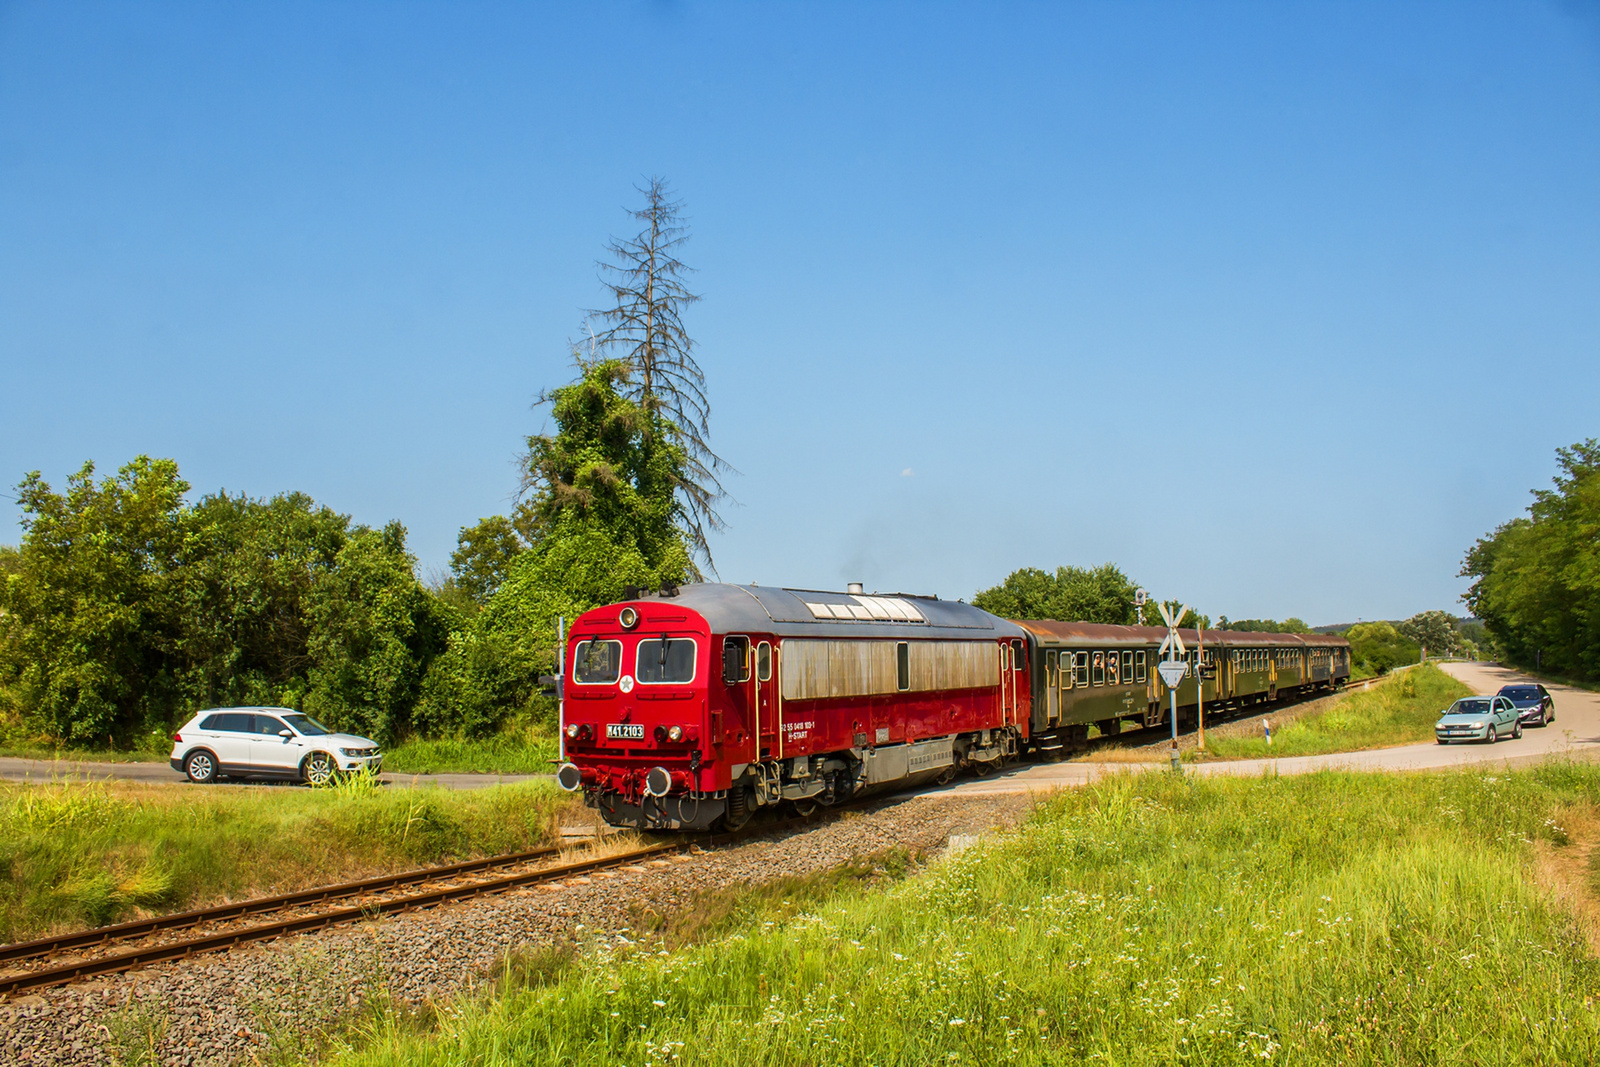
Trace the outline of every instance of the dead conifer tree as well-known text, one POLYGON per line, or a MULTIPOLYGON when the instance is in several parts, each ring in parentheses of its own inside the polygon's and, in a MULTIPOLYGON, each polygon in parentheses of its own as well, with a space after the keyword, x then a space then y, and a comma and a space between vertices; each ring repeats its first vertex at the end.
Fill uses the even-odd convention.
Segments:
POLYGON ((594 346, 605 355, 625 361, 633 373, 623 388, 643 410, 661 417, 678 436, 688 458, 679 486, 687 535, 695 552, 715 571, 706 535, 725 526, 715 507, 727 495, 717 475, 729 468, 709 447, 709 410, 703 373, 694 356, 694 344, 682 322, 682 310, 701 299, 684 284, 690 269, 677 256, 677 250, 689 239, 680 201, 673 200, 664 179, 654 178, 639 190, 645 197, 644 207, 629 214, 644 227, 630 239, 613 238, 607 246, 612 261, 600 261, 601 279, 612 300, 612 306, 588 312, 601 328, 595 335, 594 346))

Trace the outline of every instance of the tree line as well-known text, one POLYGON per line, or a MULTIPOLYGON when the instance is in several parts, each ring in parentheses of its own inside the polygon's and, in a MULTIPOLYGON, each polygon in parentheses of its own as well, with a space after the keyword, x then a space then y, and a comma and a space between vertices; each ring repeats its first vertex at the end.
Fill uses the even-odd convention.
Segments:
POLYGON ((611 261, 602 265, 609 306, 590 313, 587 345, 574 350, 575 380, 539 394, 551 431, 526 438, 520 492, 511 514, 487 517, 462 530, 447 580, 424 584, 399 522, 371 529, 299 492, 261 498, 219 492, 193 499, 175 461, 140 456, 104 478, 88 463, 57 492, 35 471, 18 486, 24 536, 17 547, 0 547, 0 731, 13 737, 87 745, 127 745, 168 730, 201 707, 254 704, 286 705, 388 744, 411 734, 483 736, 516 721, 547 719, 554 708, 538 682, 557 662, 556 620, 618 598, 626 585, 654 586, 691 579, 713 564, 706 534, 719 528, 724 462, 711 449, 705 383, 681 314, 694 301, 678 251, 687 238, 680 203, 658 179, 644 187, 637 234, 610 243, 611 261))
MULTIPOLYGON (((1139 621, 1138 585, 1113 563, 1090 568, 1063 565, 1053 572, 1031 567, 1014 570, 1001 584, 977 592, 972 603, 1006 619, 1066 620, 1130 626, 1139 621)), ((1359 623, 1340 632, 1352 643, 1352 665, 1367 672, 1380 675, 1397 666, 1418 662, 1425 648, 1432 657, 1465 656, 1476 659, 1480 651, 1462 620, 1438 610, 1421 612, 1404 621, 1359 623)), ((1302 634, 1313 631, 1301 618, 1232 620, 1220 615, 1215 628, 1230 631, 1302 634)), ((1211 619, 1190 609, 1183 614, 1179 626, 1211 628, 1211 619)), ((1154 600, 1143 611, 1144 625, 1164 625, 1154 600)), ((1161 601, 1176 613, 1180 601, 1161 601)))
POLYGON ((1515 517, 1480 539, 1466 552, 1460 574, 1473 580, 1464 599, 1483 624, 1506 664, 1584 680, 1600 680, 1600 441, 1592 439, 1556 450, 1558 472, 1550 489, 1535 490, 1525 516, 1515 517))

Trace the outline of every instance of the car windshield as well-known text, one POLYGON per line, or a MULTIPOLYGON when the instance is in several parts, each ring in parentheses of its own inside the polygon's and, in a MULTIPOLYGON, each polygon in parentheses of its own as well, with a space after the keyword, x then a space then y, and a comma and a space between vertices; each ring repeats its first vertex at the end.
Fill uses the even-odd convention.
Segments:
POLYGON ((305 715, 296 713, 282 716, 285 721, 299 733, 306 736, 318 736, 327 735, 332 732, 315 720, 305 715))
POLYGON ((1487 714, 1490 710, 1490 700, 1486 698, 1458 700, 1449 710, 1446 714, 1487 714))
POLYGON ((1515 700, 1530 700, 1539 698, 1538 690, 1533 687, 1508 687, 1501 690, 1500 694, 1515 700))

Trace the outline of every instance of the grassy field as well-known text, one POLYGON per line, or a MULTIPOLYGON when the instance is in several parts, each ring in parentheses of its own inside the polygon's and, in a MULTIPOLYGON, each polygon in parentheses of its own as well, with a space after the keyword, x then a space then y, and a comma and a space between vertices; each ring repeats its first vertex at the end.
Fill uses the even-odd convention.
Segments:
MULTIPOLYGON (((1368 749, 1434 740, 1434 725, 1441 711, 1459 697, 1469 695, 1472 690, 1431 663, 1419 665, 1362 691, 1352 692, 1327 710, 1290 721, 1275 730, 1270 748, 1260 733, 1245 736, 1207 735, 1207 753, 1185 752, 1186 758, 1232 759, 1307 755, 1368 749)), ((1271 711, 1262 711, 1253 718, 1271 717, 1271 711)))
POLYGON ((1534 1064, 1594 1062, 1600 1051, 1600 964, 1572 911, 1553 903, 1552 872, 1575 869, 1578 894, 1593 892, 1572 835, 1599 828, 1600 770, 1585 765, 1551 764, 1516 773, 1389 776, 1328 773, 1297 778, 1194 780, 1155 774, 1122 777, 1053 798, 1017 833, 999 836, 886 889, 846 884, 822 903, 787 912, 771 903, 729 931, 679 950, 622 938, 575 960, 559 953, 521 959, 496 990, 417 1019, 391 1013, 368 1020, 336 1060, 343 1065, 696 1064, 704 1065, 1009 1063, 1204 1064, 1534 1064))
POLYGON ((377 788, 354 782, 330 789, 267 787, 232 789, 93 783, 0 787, 0 942, 22 940, 54 930, 93 926, 225 900, 279 892, 460 857, 505 853, 548 843, 558 834, 558 818, 571 807, 571 797, 542 782, 460 792, 432 789, 377 788))

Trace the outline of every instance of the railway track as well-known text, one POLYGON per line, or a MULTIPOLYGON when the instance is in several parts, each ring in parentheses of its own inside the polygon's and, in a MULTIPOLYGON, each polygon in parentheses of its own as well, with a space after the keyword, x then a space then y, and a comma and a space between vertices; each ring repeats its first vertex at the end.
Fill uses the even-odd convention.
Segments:
POLYGON ((669 842, 507 874, 499 872, 552 857, 561 850, 549 848, 375 878, 25 942, 0 947, 0 965, 23 963, 23 968, 0 972, 0 995, 61 985, 78 979, 121 972, 152 964, 230 949, 238 946, 535 885, 552 883, 681 851, 686 842, 669 842), (170 939, 158 939, 164 934, 218 925, 226 928, 170 939), (278 912, 296 913, 251 925, 237 925, 241 919, 278 912), (155 940, 141 947, 119 949, 125 942, 155 940), (429 883, 439 883, 419 891, 408 891, 429 883), (77 952, 63 962, 60 954, 77 952))

